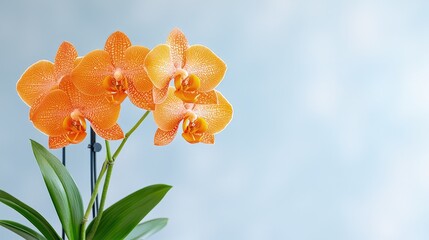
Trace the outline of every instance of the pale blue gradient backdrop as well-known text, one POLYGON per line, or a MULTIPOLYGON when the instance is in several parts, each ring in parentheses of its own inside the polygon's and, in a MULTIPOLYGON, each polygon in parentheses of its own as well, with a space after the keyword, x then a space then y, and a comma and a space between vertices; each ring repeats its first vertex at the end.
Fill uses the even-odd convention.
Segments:
MULTIPOLYGON (((28 203, 41 212, 59 229, 56 216, 30 148, 28 139, 32 138, 46 145, 47 138, 34 129, 28 119, 28 109, 15 92, 16 81, 28 66, 40 59, 52 60, 60 43, 65 40, 73 42, 81 56, 96 48, 102 48, 107 37, 116 30, 124 31, 134 43, 151 48, 164 41, 172 27, 181 27, 191 44, 203 44, 209 47, 227 63, 228 69, 225 79, 218 88, 235 107, 234 119, 225 131, 218 134, 216 145, 188 145, 180 137, 167 147, 154 147, 151 142, 156 128, 151 117, 132 137, 115 165, 108 201, 109 205, 141 187, 158 182, 175 186, 148 218, 170 217, 168 227, 151 239, 156 240, 257 240, 261 239, 332 240, 376 240, 429 239, 429 8, 429 1, 311 1, 268 0, 264 1, 199 1, 193 0, 171 1, 25 1, 17 0, 0 3, 1 124, 1 153, 0 188, 28 203)), ((82 191, 85 203, 89 197, 89 167, 86 143, 68 148, 68 167, 82 191)), ((124 129, 129 129, 143 112, 126 102, 120 120, 124 129)), ((26 222, 17 213, 2 205, 0 209, 0 218, 26 222)), ((0 228, 0 239, 17 239, 16 235, 0 228)))

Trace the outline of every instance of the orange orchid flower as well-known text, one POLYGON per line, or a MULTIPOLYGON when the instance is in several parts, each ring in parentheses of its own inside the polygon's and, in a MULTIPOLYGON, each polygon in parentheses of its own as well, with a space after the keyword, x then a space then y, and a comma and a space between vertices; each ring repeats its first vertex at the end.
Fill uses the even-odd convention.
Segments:
POLYGON ((73 70, 72 75, 73 82, 79 90, 86 94, 95 96, 104 95, 108 92, 109 100, 114 103, 120 104, 128 95, 132 103, 141 108, 153 111, 154 107, 152 92, 153 86, 146 73, 143 64, 149 49, 142 46, 132 46, 130 40, 124 33, 117 31, 109 36, 105 44, 104 50, 95 50, 89 53, 83 58, 78 66, 73 70))
POLYGON ((154 113, 154 119, 158 127, 155 136, 154 143, 159 146, 169 144, 174 138, 178 130, 181 121, 183 130, 182 137, 190 143, 196 143, 200 142, 210 144, 214 144, 214 135, 224 129, 232 119, 233 111, 231 104, 224 98, 220 92, 216 91, 214 92, 218 100, 218 104, 212 104, 210 98, 199 97, 195 103, 184 103, 181 99, 176 96, 175 91, 176 91, 173 87, 169 87, 165 101, 155 107, 154 113))
POLYGON ((42 60, 35 63, 28 68, 17 82, 17 91, 22 100, 29 106, 31 106, 42 99, 50 90, 57 89, 61 81, 65 76, 69 75, 74 67, 79 61, 77 52, 74 46, 68 42, 64 42, 59 46, 54 63, 46 60, 42 60))
POLYGON ((60 148, 70 144, 76 144, 81 142, 86 136, 86 118, 90 122, 93 129, 98 135, 107 140, 116 140, 124 137, 123 131, 116 122, 118 118, 120 110, 120 105, 111 103, 105 96, 91 96, 84 94, 77 89, 72 82, 70 76, 65 76, 57 88, 51 91, 43 98, 40 103, 32 107, 30 111, 31 120, 34 124, 36 128, 49 136, 49 148, 60 148))
POLYGON ((157 104, 161 103, 166 97, 170 81, 174 80, 175 94, 185 102, 190 103, 196 102, 201 95, 206 95, 203 97, 213 103, 217 103, 216 95, 213 89, 221 82, 226 71, 226 64, 207 47, 200 45, 195 45, 189 46, 187 39, 181 31, 177 28, 172 30, 168 37, 166 44, 158 45, 147 54, 144 64, 149 77, 154 86, 154 102, 157 104))

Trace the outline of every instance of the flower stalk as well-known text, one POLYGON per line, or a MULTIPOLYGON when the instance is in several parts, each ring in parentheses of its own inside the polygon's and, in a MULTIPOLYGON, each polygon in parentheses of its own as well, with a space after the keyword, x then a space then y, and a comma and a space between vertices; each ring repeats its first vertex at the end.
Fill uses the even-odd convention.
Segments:
POLYGON ((85 212, 84 216, 82 220, 80 238, 83 240, 87 239, 85 237, 86 224, 88 220, 91 210, 93 204, 94 204, 98 191, 101 181, 102 180, 105 173, 106 173, 107 167, 107 159, 103 164, 102 169, 101 169, 98 177, 95 184, 93 193, 92 194, 89 202, 85 212))
POLYGON ((101 220, 103 213, 107 194, 110 182, 114 162, 119 154, 122 150, 124 146, 128 139, 133 133, 141 124, 146 118, 149 115, 150 111, 146 111, 143 115, 130 130, 126 133, 124 138, 121 142, 117 149, 112 156, 111 154, 111 150, 109 141, 105 140, 106 150, 106 159, 101 170, 96 182, 93 192, 82 222, 81 231, 81 239, 84 240, 86 239, 86 224, 88 220, 92 206, 98 193, 98 191, 101 180, 105 173, 107 174, 105 179, 97 217, 95 218, 93 226, 88 234, 87 239, 92 239, 101 220))

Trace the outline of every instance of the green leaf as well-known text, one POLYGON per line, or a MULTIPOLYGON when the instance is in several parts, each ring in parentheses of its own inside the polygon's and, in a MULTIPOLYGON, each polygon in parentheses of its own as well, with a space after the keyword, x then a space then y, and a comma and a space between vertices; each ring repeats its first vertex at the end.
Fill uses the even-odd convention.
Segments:
MULTIPOLYGON (((171 188, 171 186, 159 184, 146 187, 131 194, 114 204, 103 212, 101 220, 92 240, 120 239, 124 239, 147 214, 157 205, 171 188)), ((87 230, 87 235, 91 230, 94 220, 93 219, 87 230)))
POLYGON ((0 226, 2 226, 10 230, 27 240, 46 240, 46 238, 32 229, 25 226, 16 222, 4 220, 0 220, 0 226))
POLYGON ((72 178, 65 167, 61 164, 59 160, 41 145, 31 139, 31 142, 34 154, 41 171, 49 193, 54 205, 59 218, 62 224, 62 226, 69 240, 75 240, 79 239, 80 228, 83 217, 83 206, 81 197, 78 189, 72 178))
POLYGON ((136 226, 132 231, 125 239, 126 240, 141 240, 146 239, 150 236, 156 233, 162 229, 167 225, 168 219, 166 218, 157 218, 159 219, 155 219, 148 221, 144 222, 136 226))
POLYGON ((42 215, 32 208, 11 195, 4 191, 0 190, 0 202, 2 202, 6 205, 12 208, 18 212, 33 224, 47 239, 57 240, 61 239, 55 231, 54 229, 42 215))

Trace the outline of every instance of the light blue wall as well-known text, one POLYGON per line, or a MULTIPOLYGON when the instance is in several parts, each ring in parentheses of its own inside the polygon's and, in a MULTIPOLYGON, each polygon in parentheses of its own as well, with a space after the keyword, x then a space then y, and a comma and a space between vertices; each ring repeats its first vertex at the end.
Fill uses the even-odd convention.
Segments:
MULTIPOLYGON (((65 40, 73 42, 81 56, 96 48, 102 48, 107 37, 116 30, 124 31, 134 43, 151 48, 164 41, 172 27, 181 27, 191 44, 205 44, 227 62, 228 70, 225 78, 218 88, 235 107, 234 119, 227 129, 218 135, 214 146, 188 145, 180 137, 167 147, 152 147, 152 139, 156 128, 151 118, 132 138, 115 166, 108 202, 110 204, 143 186, 155 183, 172 184, 174 188, 149 217, 170 217, 169 226, 151 239, 156 240, 284 240, 363 240, 429 239, 429 66, 429 1, 407 1, 297 1, 277 0, 255 1, 199 1, 193 0, 171 1, 27 1, 17 0, 0 2, 1 133, 0 188, 18 197, 45 214, 51 223, 57 221, 42 179, 31 152, 28 139, 32 138, 46 145, 46 137, 33 128, 28 119, 28 109, 15 92, 15 83, 27 67, 39 59, 52 60, 60 43, 65 40)), ((89 197, 89 170, 86 143, 68 148, 69 169, 82 191, 86 202, 89 197)), ((128 130, 143 112, 126 103, 119 122, 128 130)), ((4 206, 0 206, 0 219, 22 220, 16 213, 4 206)), ((0 228, 0 239, 16 239, 15 235, 0 228)))

